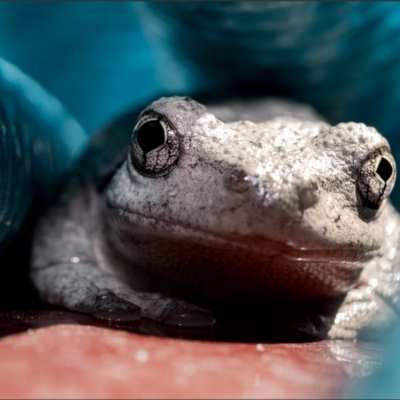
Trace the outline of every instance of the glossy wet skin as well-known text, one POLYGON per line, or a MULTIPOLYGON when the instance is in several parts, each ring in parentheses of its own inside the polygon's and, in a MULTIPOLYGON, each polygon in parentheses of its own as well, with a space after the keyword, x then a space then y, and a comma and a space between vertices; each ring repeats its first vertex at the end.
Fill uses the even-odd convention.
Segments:
MULTIPOLYGON (((107 222, 111 230, 112 243, 139 267, 156 273, 205 296, 228 302, 264 302, 284 303, 336 296, 346 293, 357 283, 364 264, 376 255, 384 238, 385 200, 395 181, 395 167, 387 142, 377 131, 362 124, 348 123, 332 127, 321 121, 302 121, 292 117, 278 117, 263 123, 242 121, 225 124, 220 121, 203 106, 186 98, 162 98, 143 111, 135 130, 128 159, 113 178, 106 192, 107 222), (372 206, 365 194, 365 184, 360 183, 360 173, 373 164, 375 169, 367 182, 372 191, 377 181, 384 189, 372 206), (383 179, 376 171, 382 159, 391 164, 383 179), (148 143, 142 137, 146 134, 156 138, 148 143), (164 140, 157 139, 164 128, 164 140), (159 158, 158 164, 152 163, 152 158, 159 158)), ((118 272, 123 279, 133 280, 128 271, 118 272)))

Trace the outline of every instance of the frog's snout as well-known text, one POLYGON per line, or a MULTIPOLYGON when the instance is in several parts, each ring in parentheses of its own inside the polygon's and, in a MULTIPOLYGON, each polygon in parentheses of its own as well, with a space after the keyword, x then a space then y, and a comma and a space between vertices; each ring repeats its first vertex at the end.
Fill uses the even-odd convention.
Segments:
MULTIPOLYGON (((257 190, 258 194, 263 198, 263 205, 270 205, 271 201, 265 201, 265 197, 269 198, 268 193, 270 192, 268 189, 267 184, 261 184, 257 178, 248 174, 242 169, 236 169, 227 174, 225 181, 226 188, 230 191, 238 193, 243 193, 252 188, 257 190)), ((307 209, 315 205, 318 201, 318 185, 316 181, 306 181, 297 187, 293 187, 286 189, 292 193, 286 198, 291 198, 293 203, 298 203, 298 207, 301 212, 303 212, 307 209)))

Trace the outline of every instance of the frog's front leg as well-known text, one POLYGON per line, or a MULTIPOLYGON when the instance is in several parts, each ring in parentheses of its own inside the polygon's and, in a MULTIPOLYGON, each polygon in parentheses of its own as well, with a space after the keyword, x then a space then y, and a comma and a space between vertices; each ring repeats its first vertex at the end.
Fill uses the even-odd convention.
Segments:
POLYGON ((31 271, 31 275, 37 289, 43 299, 52 304, 61 305, 66 307, 72 310, 90 314, 99 318, 121 320, 136 320, 140 318, 141 312, 140 307, 130 302, 119 296, 110 288, 120 286, 119 282, 114 278, 103 273, 90 263, 75 263, 74 256, 70 262, 62 262, 42 267, 38 267, 31 271))
POLYGON ((100 271, 96 266, 96 261, 92 250, 91 239, 94 222, 97 218, 96 205, 96 198, 83 181, 78 179, 68 186, 67 190, 63 192, 57 203, 43 215, 35 233, 31 271, 31 276, 41 298, 50 303, 63 306, 76 311, 87 313, 100 317, 120 319, 123 314, 125 320, 134 320, 140 318, 140 307, 117 295, 114 289, 122 285, 115 278, 100 271))
POLYGON ((63 306, 72 310, 90 314, 99 318, 121 320, 134 320, 140 318, 140 315, 175 325, 192 326, 209 326, 215 321, 211 313, 184 301, 165 297, 159 294, 137 292, 114 276, 98 269, 99 260, 95 250, 95 244, 102 231, 101 206, 99 196, 95 188, 80 180, 72 183, 62 195, 56 205, 49 209, 42 217, 35 233, 31 271, 31 276, 41 298, 50 303, 63 306))
POLYGON ((365 284, 350 291, 335 317, 334 323, 329 332, 329 337, 333 339, 358 339, 375 340, 381 338, 385 334, 390 333, 394 334, 399 318, 398 312, 388 300, 375 291, 371 285, 365 284))
POLYGON ((400 324, 400 250, 397 246, 400 241, 400 217, 391 205, 387 204, 387 210, 381 217, 384 230, 383 244, 378 253, 365 267, 358 285, 348 293, 337 313, 332 327, 329 333, 330 338, 340 338, 353 339, 357 338, 368 339, 377 339, 389 334, 395 335, 399 333, 400 324))

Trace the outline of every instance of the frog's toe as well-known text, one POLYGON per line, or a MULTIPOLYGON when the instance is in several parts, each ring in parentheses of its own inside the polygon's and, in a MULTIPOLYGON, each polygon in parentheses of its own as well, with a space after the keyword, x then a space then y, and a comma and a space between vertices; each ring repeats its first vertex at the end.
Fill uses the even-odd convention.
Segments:
POLYGON ((215 322, 214 314, 210 311, 196 306, 190 303, 181 300, 161 297, 161 298, 152 301, 152 305, 142 315, 152 319, 156 319, 167 324, 171 325, 189 327, 199 327, 212 326, 215 322))
POLYGON ((386 298, 374 291, 368 285, 351 290, 348 294, 344 302, 336 314, 334 324, 329 332, 329 337, 333 339, 353 339, 376 340, 385 335, 398 335, 398 324, 399 316, 398 312, 390 303, 386 298))
POLYGON ((338 325, 334 325, 329 332, 328 338, 332 339, 349 340, 351 340, 357 339, 357 331, 358 330, 345 327, 338 325))
POLYGON ((195 327, 212 326, 215 322, 215 318, 212 312, 207 310, 202 309, 197 307, 183 307, 180 305, 168 311, 163 317, 163 322, 167 324, 172 325, 191 327, 195 327))
POLYGON ((117 296, 114 292, 108 289, 101 289, 95 294, 91 308, 92 314, 95 318, 118 321, 131 321, 138 320, 141 315, 141 308, 138 306, 127 300, 117 296))

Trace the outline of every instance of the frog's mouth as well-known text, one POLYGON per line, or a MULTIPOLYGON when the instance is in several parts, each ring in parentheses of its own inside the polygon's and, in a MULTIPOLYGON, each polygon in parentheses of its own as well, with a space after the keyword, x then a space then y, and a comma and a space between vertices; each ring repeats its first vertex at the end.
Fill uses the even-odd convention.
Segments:
POLYGON ((350 268, 358 268, 359 263, 363 264, 369 261, 376 255, 378 248, 365 248, 353 246, 343 247, 328 247, 298 246, 290 241, 283 243, 272 239, 266 236, 254 235, 241 236, 237 235, 225 235, 203 229, 195 228, 179 223, 152 217, 116 206, 109 202, 110 220, 115 228, 123 228, 128 235, 150 236, 157 237, 166 235, 171 238, 185 242, 211 243, 214 247, 235 247, 243 251, 247 249, 256 252, 267 254, 272 257, 283 257, 296 263, 315 262, 325 262, 346 265, 350 268))
POLYGON ((376 249, 344 248, 327 248, 297 247, 292 244, 281 243, 266 237, 233 235, 229 237, 167 221, 154 218, 109 204, 109 219, 116 245, 138 265, 177 282, 181 285, 192 285, 199 293, 225 300, 233 298, 237 301, 258 301, 292 303, 296 301, 343 295, 356 285, 364 266, 376 253, 376 249))

